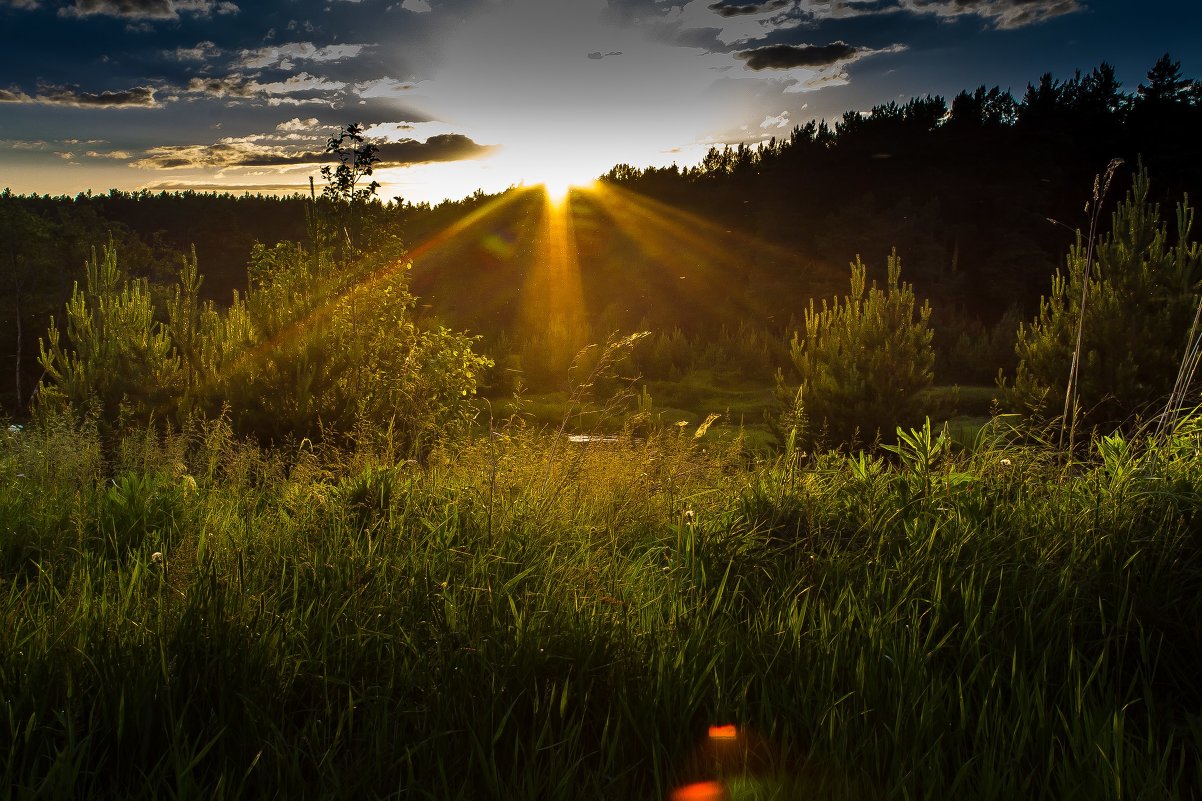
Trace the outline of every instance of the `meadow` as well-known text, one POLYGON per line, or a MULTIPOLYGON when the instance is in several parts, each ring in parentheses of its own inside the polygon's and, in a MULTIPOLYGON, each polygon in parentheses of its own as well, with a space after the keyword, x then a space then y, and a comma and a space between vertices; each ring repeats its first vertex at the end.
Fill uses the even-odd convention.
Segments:
POLYGON ((420 464, 402 458, 385 432, 343 444, 264 449, 236 436, 223 417, 108 439, 92 421, 61 415, 6 434, 0 449, 0 630, 0 798, 613 798, 848 799, 971 798, 1143 799, 1196 797, 1202 770, 1200 502, 1202 417, 1189 416, 1166 437, 1099 437, 1072 459, 995 419, 964 449, 926 426, 879 455, 786 451, 761 459, 711 431, 673 425, 586 444, 512 417, 443 443, 420 464))

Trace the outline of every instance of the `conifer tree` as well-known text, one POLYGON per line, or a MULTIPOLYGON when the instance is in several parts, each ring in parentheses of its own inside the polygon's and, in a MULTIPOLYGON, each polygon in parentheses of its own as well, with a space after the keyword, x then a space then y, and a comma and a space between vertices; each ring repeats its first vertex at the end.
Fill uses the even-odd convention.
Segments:
POLYGON ((867 269, 858 257, 851 267, 850 294, 816 306, 812 299, 805 313, 805 336, 795 333, 791 343, 791 356, 800 378, 800 400, 809 423, 811 441, 825 433, 825 445, 871 440, 879 433, 891 434, 897 427, 916 424, 922 416, 916 395, 931 385, 934 355, 930 325, 931 307, 925 302, 918 308, 912 285, 900 281, 901 262, 895 251, 889 256, 885 288, 867 284, 867 269))
POLYGON ((1171 390, 1197 303, 1198 282, 1202 279, 1202 250, 1189 239, 1195 211, 1185 201, 1178 205, 1172 233, 1161 217, 1159 205, 1148 201, 1149 185, 1146 169, 1139 169, 1130 191, 1112 215, 1110 232, 1095 246, 1093 268, 1087 269, 1088 244, 1079 231, 1064 268, 1053 276, 1051 292, 1043 298, 1037 319, 1019 327, 1016 352, 1019 362, 1013 387, 1004 388, 1008 405, 1040 415, 1060 414, 1058 404, 1068 380, 1078 329, 1082 339, 1077 383, 1079 403, 1085 424, 1112 426, 1154 414, 1171 390))

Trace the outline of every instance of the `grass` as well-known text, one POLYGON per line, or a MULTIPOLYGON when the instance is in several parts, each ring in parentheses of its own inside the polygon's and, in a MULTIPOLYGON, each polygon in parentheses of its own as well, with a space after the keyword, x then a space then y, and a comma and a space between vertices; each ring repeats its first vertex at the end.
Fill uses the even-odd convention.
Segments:
POLYGON ((220 420, 166 437, 142 435, 105 448, 90 426, 59 421, 4 440, 0 455, 0 798, 663 798, 692 783, 720 782, 730 798, 1189 798, 1201 780, 1202 575, 1198 518, 1202 473, 1197 420, 1189 420, 1153 459, 1141 443, 1099 442, 1088 463, 1062 467, 1051 453, 998 439, 974 452, 953 453, 919 437, 890 461, 864 456, 783 457, 747 467, 740 451, 695 442, 688 429, 581 446, 521 424, 449 445, 423 466, 389 461, 386 447, 268 452, 235 440, 220 420))

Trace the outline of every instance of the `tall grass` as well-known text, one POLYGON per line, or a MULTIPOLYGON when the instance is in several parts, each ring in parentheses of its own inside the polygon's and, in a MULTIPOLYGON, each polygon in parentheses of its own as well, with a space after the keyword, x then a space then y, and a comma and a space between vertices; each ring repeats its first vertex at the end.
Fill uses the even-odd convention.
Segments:
POLYGON ((662 798, 688 782, 721 781, 732 798, 1188 798, 1201 780, 1202 565, 1198 529, 1201 422, 1189 417, 1151 458, 1140 442, 1097 441, 1089 467, 1064 470, 1050 451, 996 442, 956 454, 934 432, 920 432, 891 459, 829 455, 745 466, 740 456, 678 431, 582 446, 517 426, 451 445, 422 465, 394 461, 384 440, 349 451, 266 452, 235 441, 221 420, 168 436, 133 436, 106 457, 88 424, 53 423, 5 440, 0 454, 0 798, 662 798), (735 724, 735 737, 707 737, 715 724, 735 724))

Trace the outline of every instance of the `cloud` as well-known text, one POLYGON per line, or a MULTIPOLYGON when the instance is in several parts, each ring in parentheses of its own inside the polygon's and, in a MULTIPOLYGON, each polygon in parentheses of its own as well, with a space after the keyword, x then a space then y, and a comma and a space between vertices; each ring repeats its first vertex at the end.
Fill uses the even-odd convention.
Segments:
POLYGON ((342 44, 319 47, 309 42, 297 42, 286 44, 242 51, 237 65, 249 69, 257 69, 278 66, 282 69, 290 69, 294 61, 335 62, 356 57, 368 46, 361 44, 342 44))
POLYGON ((203 94, 215 97, 223 97, 246 98, 255 96, 257 92, 256 85, 237 74, 232 74, 224 77, 194 77, 190 79, 185 92, 192 94, 203 94))
MULTIPOLYGON (((32 10, 38 8, 39 4, 38 0, 7 0, 7 5, 15 9, 22 10, 32 10)), ((4 3, 0 3, 0 5, 4 5, 4 3)))
POLYGON ((181 61, 202 61, 218 55, 222 52, 212 41, 202 41, 191 47, 178 47, 173 51, 164 51, 164 56, 181 61))
POLYGON ((758 2, 742 3, 729 0, 720 0, 708 6, 708 8, 723 17, 730 17, 757 14, 780 10, 790 5, 790 0, 762 0, 758 2))
POLYGON ((16 150, 44 150, 50 145, 46 140, 27 140, 5 139, 0 139, 0 145, 16 150))
POLYGON ((89 158, 96 159, 127 160, 131 158, 131 154, 128 151, 116 150, 108 152, 103 152, 92 150, 88 150, 83 155, 89 158))
POLYGON ((84 92, 75 87, 44 85, 39 88, 37 95, 31 96, 19 88, 0 89, 0 103, 15 103, 100 108, 156 108, 162 104, 155 99, 156 88, 148 86, 142 86, 118 91, 84 92))
POLYGON ((601 51, 594 51, 587 54, 587 57, 592 60, 601 60, 608 57, 623 55, 622 51, 611 51, 602 53, 601 51))
POLYGON ((840 40, 826 45, 770 45, 737 52, 736 57, 744 60, 748 68, 757 71, 767 69, 790 69, 802 67, 815 68, 829 66, 842 61, 850 60, 863 53, 864 49, 853 46, 840 40))
POLYGON ((402 81, 389 77, 383 77, 378 79, 356 83, 353 87, 356 93, 362 98, 393 98, 402 96, 412 91, 415 87, 414 83, 407 81, 402 81))
POLYGON ((309 102, 325 98, 314 98, 296 99, 288 96, 312 93, 335 92, 346 88, 347 83, 328 80, 303 71, 280 81, 261 83, 236 73, 225 76, 203 77, 192 77, 184 91, 189 94, 197 94, 220 98, 244 99, 256 97, 267 97, 270 106, 285 103, 309 102))
POLYGON ((316 151, 299 151, 277 146, 261 145, 241 140, 224 140, 208 145, 168 145, 153 147, 147 150, 142 158, 133 162, 134 167, 162 170, 189 168, 211 168, 222 169, 245 166, 275 166, 314 163, 324 160, 324 154, 316 151))
MULTIPOLYGON (((917 14, 934 15, 948 20, 962 16, 974 16, 984 19, 999 29, 1013 29, 1039 23, 1055 17, 1080 11, 1084 8, 1082 0, 803 0, 797 10, 812 19, 835 19, 894 13, 905 11, 917 14)), ((720 0, 715 6, 729 2, 729 0, 720 0)))
MULTIPOLYGON (((256 137, 227 138, 210 145, 169 145, 150 148, 133 166, 146 169, 164 170, 183 169, 224 169, 246 167, 282 167, 328 163, 332 157, 322 149, 309 149, 260 144, 250 140, 256 137)), ((410 139, 378 145, 379 167, 394 167, 434 162, 457 161, 481 156, 490 151, 491 147, 481 146, 463 134, 445 134, 430 137, 424 142, 410 139)))
POLYGON ((0 103, 32 103, 37 101, 17 87, 12 87, 8 89, 0 88, 0 103))
POLYGON ((456 161, 481 157, 492 151, 493 147, 481 145, 462 134, 443 134, 429 137, 424 143, 414 140, 404 140, 380 145, 378 155, 381 160, 380 167, 390 167, 436 162, 456 161))
POLYGON ((429 13, 432 9, 427 0, 403 0, 400 7, 404 10, 416 13, 429 13))
POLYGON ((759 127, 763 129, 782 128, 788 127, 790 123, 789 112, 786 110, 777 115, 773 116, 766 116, 759 127))
POLYGON ((202 180, 196 182, 180 181, 155 181, 147 183, 140 188, 156 192, 210 192, 235 194, 246 193, 285 194, 308 193, 308 183, 234 184, 225 184, 210 182, 206 182, 202 180))
POLYGON ((214 14, 223 15, 238 13, 240 9, 236 4, 227 0, 75 0, 71 5, 60 8, 57 14, 61 17, 86 17, 99 15, 138 20, 177 20, 182 12, 202 17, 209 17, 214 14))
POLYGON ((343 82, 329 80, 305 72, 301 72, 282 81, 267 83, 254 82, 250 85, 257 91, 270 95, 288 95, 309 92, 337 91, 346 88, 347 84, 343 82))
POLYGON ((302 120, 298 117, 297 116, 276 126, 276 131, 288 133, 301 132, 308 132, 314 130, 319 126, 319 119, 312 117, 302 120))
POLYGON ((1039 23, 1054 17, 1081 11, 1083 7, 1078 0, 901 0, 901 8, 918 13, 929 13, 948 18, 964 15, 974 15, 989 20, 999 29, 1012 29, 1039 23))

